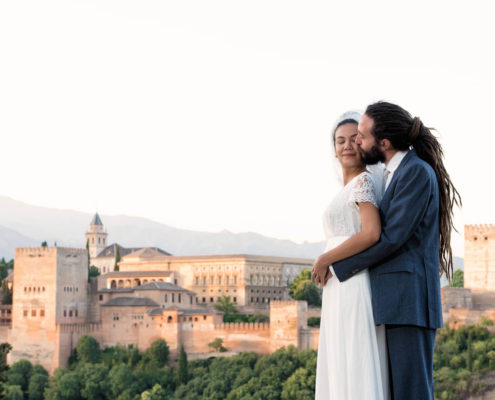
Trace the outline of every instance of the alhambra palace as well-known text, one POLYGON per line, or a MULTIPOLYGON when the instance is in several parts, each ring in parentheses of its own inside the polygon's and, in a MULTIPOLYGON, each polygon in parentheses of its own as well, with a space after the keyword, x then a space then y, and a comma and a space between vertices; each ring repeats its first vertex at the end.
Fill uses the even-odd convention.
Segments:
MULTIPOLYGON (((245 255, 174 256, 159 248, 126 248, 115 243, 108 245, 106 232, 100 217, 96 213, 85 236, 89 250, 57 247, 19 248, 15 251, 13 274, 9 277, 13 290, 12 305, 0 305, 0 342, 9 342, 13 348, 8 358, 9 364, 22 359, 41 364, 52 373, 58 366, 67 366, 68 358, 82 335, 91 335, 103 346, 134 344, 144 351, 156 338, 164 338, 175 356, 182 344, 190 357, 206 355, 211 349, 207 344, 220 337, 225 347, 234 352, 251 351, 264 355, 284 346, 293 345, 300 349, 317 349, 319 329, 307 327, 307 317, 319 315, 319 309, 308 309, 305 301, 294 301, 289 298, 288 287, 303 269, 311 268, 314 260, 293 258, 245 255), (223 314, 214 308, 218 298, 229 295, 242 313, 261 313, 269 315, 269 323, 223 323, 223 314), (98 268, 101 275, 88 279, 88 250, 91 265, 98 268)), ((495 258, 495 225, 467 225, 465 231, 464 288, 442 288, 442 299, 445 322, 453 326, 478 322, 484 317, 495 321, 495 258)))
POLYGON ((284 346, 293 345, 301 349, 316 348, 319 330, 307 327, 308 309, 306 302, 289 300, 288 286, 302 270, 312 267, 312 260, 291 258, 245 255, 174 256, 158 248, 126 248, 116 244, 107 244, 107 233, 99 216, 95 214, 86 237, 89 250, 58 247, 19 248, 15 250, 12 284, 13 290, 12 305, 1 305, 0 342, 9 342, 13 348, 8 357, 9 364, 24 359, 41 364, 51 373, 58 367, 67 365, 68 358, 82 335, 91 335, 103 346, 135 344, 143 351, 157 338, 163 338, 169 346, 171 355, 176 355, 182 344, 190 357, 211 352, 208 344, 217 338, 222 339, 225 347, 233 352, 250 351, 265 354, 284 346), (270 323, 223 323, 223 314, 214 308, 217 298, 229 295, 241 313, 263 313, 269 315, 270 323), (88 279, 88 251, 91 265, 97 267, 101 275, 88 279), (116 262, 119 258, 118 271, 114 271, 116 262))

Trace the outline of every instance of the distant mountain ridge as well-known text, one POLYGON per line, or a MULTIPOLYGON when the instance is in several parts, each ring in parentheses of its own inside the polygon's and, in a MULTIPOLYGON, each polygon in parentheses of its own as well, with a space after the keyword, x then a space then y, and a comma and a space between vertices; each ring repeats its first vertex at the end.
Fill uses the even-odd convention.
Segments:
MULTIPOLYGON (((120 215, 101 215, 102 221, 109 235, 109 243, 117 242, 126 247, 159 247, 174 255, 227 254, 251 254, 314 259, 324 251, 325 242, 307 242, 300 244, 292 241, 273 238, 250 232, 234 233, 224 230, 217 232, 202 232, 175 228, 145 218, 120 215)), ((34 206, 0 195, 0 257, 12 258, 16 247, 39 246, 44 239, 51 245, 56 242, 61 246, 85 248, 84 235, 94 214, 68 210, 34 206)), ((463 258, 454 257, 454 268, 463 268, 463 258)))
MULTIPOLYGON (((244 253, 249 254, 307 258, 312 259, 318 256, 324 250, 325 242, 299 243, 288 240, 277 239, 250 232, 242 233, 233 233, 226 230, 218 232, 202 232, 175 228, 145 218, 120 215, 101 215, 102 221, 109 235, 108 243, 117 242, 126 247, 151 246, 160 248, 175 255, 224 254, 244 253)), ((12 258, 16 247, 37 246, 45 240, 51 245, 56 242, 60 246, 84 248, 85 244, 84 234, 88 230, 93 214, 69 210, 34 206, 0 195, 0 257, 12 258)))

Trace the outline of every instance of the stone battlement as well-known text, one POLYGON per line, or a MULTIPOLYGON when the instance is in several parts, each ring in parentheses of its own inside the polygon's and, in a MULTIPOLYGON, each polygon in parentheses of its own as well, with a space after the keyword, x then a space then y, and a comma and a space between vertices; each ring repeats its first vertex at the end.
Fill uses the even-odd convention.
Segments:
POLYGON ((495 233, 495 225, 491 224, 477 224, 473 225, 466 225, 464 226, 464 230, 465 236, 470 235, 478 234, 495 233))
POLYGON ((255 322, 253 323, 233 322, 224 323, 215 325, 215 330, 232 330, 243 331, 247 330, 254 331, 262 331, 271 329, 269 323, 259 323, 255 322))
POLYGON ((37 255, 47 255, 56 254, 57 252, 66 253, 77 253, 81 254, 86 252, 86 249, 76 248, 60 247, 54 246, 50 247, 46 246, 47 247, 41 247, 19 248, 15 248, 15 255, 18 256, 34 254, 37 255))
POLYGON ((276 307, 293 306, 297 306, 298 302, 299 301, 293 300, 274 300, 270 302, 270 307, 276 307))

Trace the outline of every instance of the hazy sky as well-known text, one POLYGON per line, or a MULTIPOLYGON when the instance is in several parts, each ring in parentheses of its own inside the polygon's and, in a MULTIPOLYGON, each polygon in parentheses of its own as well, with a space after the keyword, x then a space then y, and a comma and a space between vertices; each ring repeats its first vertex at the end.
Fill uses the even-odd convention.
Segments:
MULTIPOLYGON (((438 130, 451 176, 463 196, 464 209, 456 215, 457 225, 494 222, 492 176, 495 141, 493 116, 495 86, 494 25, 490 2, 306 1, 70 1, 5 1, 0 2, 0 70, 1 194, 32 204, 107 214, 126 214, 146 217, 180 228, 213 231, 225 229, 235 232, 251 231, 301 242, 322 240, 321 213, 338 189, 330 161, 330 128, 337 115, 350 108, 364 109, 368 103, 381 99, 398 103, 438 130)), ((454 254, 462 255, 462 238, 455 238, 454 254)))

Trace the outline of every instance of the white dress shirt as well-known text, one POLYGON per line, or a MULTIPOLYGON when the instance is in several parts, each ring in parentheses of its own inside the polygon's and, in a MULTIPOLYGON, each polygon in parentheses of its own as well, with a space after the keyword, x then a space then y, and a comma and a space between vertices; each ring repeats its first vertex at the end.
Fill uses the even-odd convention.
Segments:
POLYGON ((385 164, 385 170, 388 171, 388 175, 387 179, 385 183, 385 190, 387 189, 392 179, 394 173, 399 166, 403 159, 407 154, 409 150, 405 150, 407 151, 397 151, 395 155, 390 159, 388 163, 385 164))
MULTIPOLYGON (((387 189, 392 179, 394 173, 397 169, 402 161, 409 151, 410 150, 404 151, 397 151, 394 155, 389 161, 389 162, 385 164, 384 175, 386 179, 385 184, 384 191, 387 189)), ((329 266, 331 272, 334 277, 335 275, 333 266, 329 266)))

